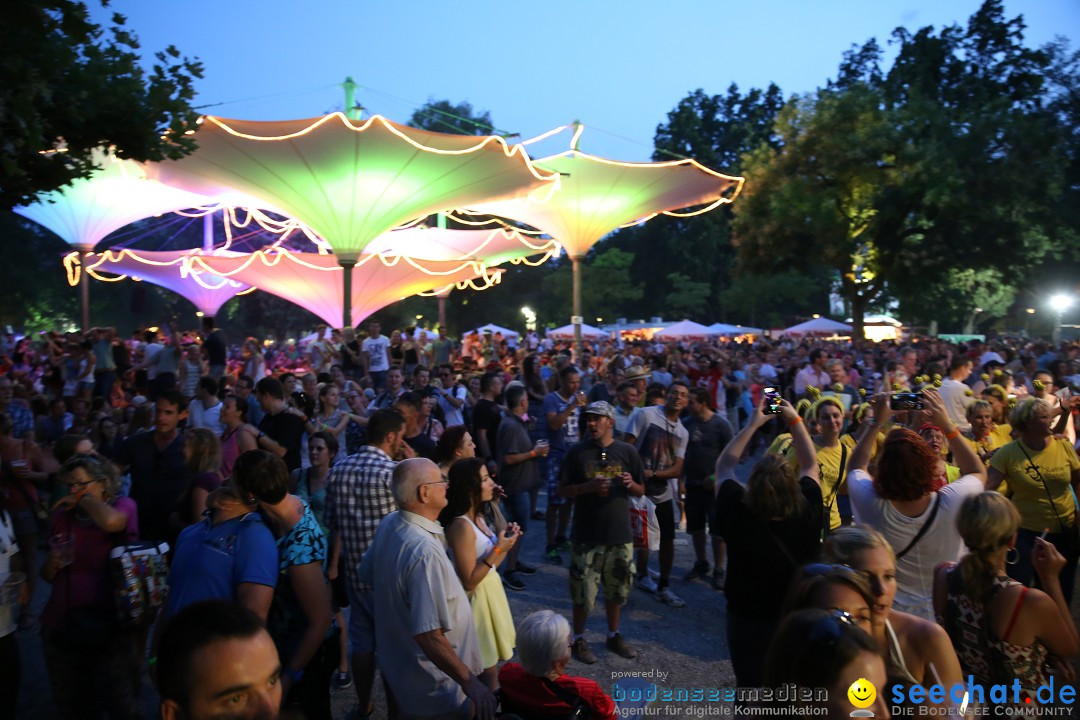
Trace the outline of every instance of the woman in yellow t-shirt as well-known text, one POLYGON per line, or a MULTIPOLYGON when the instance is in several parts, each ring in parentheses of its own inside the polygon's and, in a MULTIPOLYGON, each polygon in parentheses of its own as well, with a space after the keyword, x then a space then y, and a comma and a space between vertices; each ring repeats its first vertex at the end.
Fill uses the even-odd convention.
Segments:
MULTIPOLYGON (((806 424, 807 431, 813 436, 817 431, 816 420, 813 419, 813 405, 810 400, 803 398, 794 404, 794 409, 806 424)), ((793 439, 791 432, 784 432, 777 435, 766 451, 767 454, 771 454, 786 457, 792 445, 793 439)))
POLYGON ((964 436, 968 443, 988 468, 991 458, 997 450, 1012 441, 1011 435, 1012 429, 1008 424, 996 425, 993 418, 993 408, 990 402, 980 399, 973 402, 966 408, 966 417, 971 427, 970 436, 964 436))
POLYGON ((1008 567, 1009 576, 1028 585, 1035 574, 1030 560, 1035 538, 1045 531, 1049 531, 1046 540, 1054 544, 1066 559, 1059 578, 1068 603, 1071 599, 1077 560, 1079 555, 1074 494, 1070 491, 1080 482, 1080 460, 1069 441, 1052 436, 1053 410, 1045 400, 1030 396, 1015 407, 1010 417, 1011 425, 1019 434, 1018 439, 999 449, 990 460, 988 487, 996 487, 1004 480, 1008 486, 1006 491, 1019 511, 1021 520, 1017 543, 1019 558, 1017 563, 1008 567))
MULTIPOLYGON (((841 516, 838 506, 837 498, 843 489, 843 482, 846 476, 846 468, 855 444, 850 436, 841 437, 844 419, 844 410, 841 401, 833 396, 826 396, 819 399, 813 406, 813 416, 818 426, 818 432, 813 437, 814 446, 818 461, 823 504, 826 512, 830 514, 829 527, 835 529, 841 525, 841 516)), ((793 449, 788 449, 787 460, 790 465, 797 468, 798 462, 793 449)))
POLYGON ((1012 429, 1008 421, 1010 400, 1008 393, 1001 385, 993 384, 983 390, 981 398, 991 406, 994 427, 992 433, 1000 445, 1004 445, 1012 441, 1012 429))

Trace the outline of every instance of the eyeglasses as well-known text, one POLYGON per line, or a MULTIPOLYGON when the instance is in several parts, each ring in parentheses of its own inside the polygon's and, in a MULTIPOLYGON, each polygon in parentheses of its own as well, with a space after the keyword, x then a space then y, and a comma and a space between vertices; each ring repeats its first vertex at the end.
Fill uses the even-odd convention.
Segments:
POLYGON ((849 632, 848 628, 858 628, 857 620, 848 612, 836 609, 829 611, 829 615, 818 620, 812 627, 810 633, 810 641, 818 646, 827 647, 834 647, 845 632, 849 632))
POLYGON ((68 486, 70 492, 79 492, 84 490, 95 482, 99 481, 92 479, 87 481, 82 481, 69 483, 68 486))
POLYGON ((440 484, 444 485, 448 485, 449 481, 447 477, 444 477, 438 481, 426 482, 427 483, 422 483, 417 487, 422 487, 428 485, 440 484))

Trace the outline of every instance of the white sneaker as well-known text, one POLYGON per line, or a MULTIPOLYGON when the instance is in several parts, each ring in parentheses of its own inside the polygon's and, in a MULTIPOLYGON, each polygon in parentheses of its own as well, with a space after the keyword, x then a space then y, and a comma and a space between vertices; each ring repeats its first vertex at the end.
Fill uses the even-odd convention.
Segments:
POLYGON ((685 606, 685 602, 668 588, 665 588, 657 593, 657 600, 675 608, 680 608, 685 606))
POLYGON ((650 576, 645 576, 637 579, 636 586, 642 590, 651 593, 655 593, 658 591, 658 587, 655 581, 650 576))

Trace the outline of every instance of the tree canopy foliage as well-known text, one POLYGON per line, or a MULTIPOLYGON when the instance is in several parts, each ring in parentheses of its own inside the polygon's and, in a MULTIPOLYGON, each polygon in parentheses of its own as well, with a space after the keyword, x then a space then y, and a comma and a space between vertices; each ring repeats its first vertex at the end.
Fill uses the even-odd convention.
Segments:
POLYGON ((90 21, 86 4, 73 0, 24 0, 6 4, 0 35, 0 210, 32 202, 39 193, 55 190, 94 171, 91 151, 102 146, 112 146, 119 157, 142 161, 181 157, 195 148, 194 139, 184 132, 193 127, 198 114, 190 105, 195 93, 193 82, 202 75, 201 63, 185 57, 172 45, 159 53, 149 75, 140 66, 138 38, 126 28, 124 16, 115 13, 108 31, 90 21))

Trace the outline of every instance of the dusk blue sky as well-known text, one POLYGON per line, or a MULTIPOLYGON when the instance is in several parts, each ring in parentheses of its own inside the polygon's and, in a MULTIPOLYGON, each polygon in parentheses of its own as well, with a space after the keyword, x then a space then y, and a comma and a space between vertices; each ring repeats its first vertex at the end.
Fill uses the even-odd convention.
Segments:
MULTIPOLYGON (((317 116, 343 107, 342 79, 349 74, 363 87, 357 97, 366 110, 404 123, 418 105, 430 98, 470 102, 475 108, 490 111, 497 128, 527 138, 579 118, 589 128, 581 141, 581 150, 621 160, 649 160, 655 128, 680 99, 699 87, 711 94, 723 93, 732 82, 744 89, 777 83, 787 96, 812 91, 834 75, 845 49, 874 37, 884 44, 895 27, 963 25, 980 4, 977 0, 903 1, 830 0, 741 3, 697 0, 640 1, 568 0, 489 2, 426 2, 191 0, 183 3, 113 0, 104 12, 91 0, 97 20, 112 10, 126 15, 147 56, 171 43, 206 64, 196 105, 212 105, 203 111, 225 117, 272 120, 317 116)), ((1037 47, 1063 34, 1075 50, 1080 31, 1080 0, 1005 0, 1006 16, 1024 15, 1027 44, 1037 47)))

